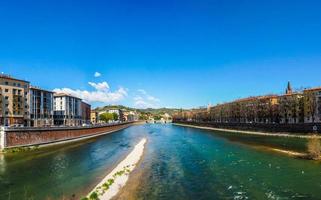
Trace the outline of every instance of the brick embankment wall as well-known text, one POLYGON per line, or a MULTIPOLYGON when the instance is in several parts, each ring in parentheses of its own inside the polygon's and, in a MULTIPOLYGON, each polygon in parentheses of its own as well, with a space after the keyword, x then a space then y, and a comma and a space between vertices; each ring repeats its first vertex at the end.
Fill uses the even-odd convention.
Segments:
POLYGON ((123 123, 121 124, 110 125, 95 127, 86 127, 54 128, 30 129, 32 128, 22 129, 18 129, 6 130, 5 137, 5 146, 6 148, 27 146, 36 145, 46 144, 65 141, 74 140, 92 136, 99 135, 106 133, 108 133, 126 128, 134 123, 123 123))
POLYGON ((262 132, 275 133, 285 133, 300 134, 304 134, 317 133, 315 132, 321 133, 321 125, 320 123, 298 124, 269 124, 251 123, 253 124, 247 123, 225 123, 203 122, 199 122, 183 121, 179 121, 175 120, 177 121, 173 121, 173 123, 178 123, 191 125, 209 127, 221 129, 229 129, 233 130, 252 131, 262 132), (314 126, 316 126, 318 131, 314 131, 314 126))

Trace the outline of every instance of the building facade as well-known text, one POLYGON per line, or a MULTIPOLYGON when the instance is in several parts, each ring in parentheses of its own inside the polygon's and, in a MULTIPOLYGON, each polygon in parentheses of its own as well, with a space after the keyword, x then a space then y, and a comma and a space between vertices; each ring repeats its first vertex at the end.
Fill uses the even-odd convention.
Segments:
POLYGON ((118 115, 118 121, 125 121, 123 111, 120 109, 111 109, 107 111, 109 112, 107 113, 114 113, 118 115))
POLYGON ((319 87, 317 88, 307 89, 303 91, 304 99, 304 119, 305 123, 317 123, 321 122, 321 87, 319 87))
POLYGON ((29 107, 28 103, 29 91, 29 87, 30 83, 27 81, 17 79, 7 75, 2 74, 0 77, 0 124, 4 126, 28 126, 30 122, 29 121, 29 107))
POLYGON ((81 103, 82 103, 81 99, 67 94, 61 93, 57 94, 54 94, 54 123, 55 125, 64 126, 78 126, 82 125, 82 118, 81 103))
POLYGON ((97 124, 99 121, 98 112, 94 110, 92 110, 90 114, 90 118, 91 124, 97 124))
POLYGON ((175 120, 179 120, 200 122, 221 123, 240 123, 273 124, 289 124, 312 123, 321 123, 321 87, 306 89, 301 92, 294 92, 289 82, 284 95, 269 95, 245 98, 226 103, 216 105, 209 108, 193 109, 189 111, 182 111, 174 115, 175 120))
POLYGON ((82 124, 86 124, 87 125, 91 124, 91 105, 88 104, 84 102, 81 102, 81 106, 82 120, 82 124))
POLYGON ((304 121, 304 113, 303 94, 297 93, 289 93, 279 97, 279 107, 280 123, 284 124, 288 124, 303 123, 304 121))
POLYGON ((37 87, 30 87, 29 104, 30 124, 31 127, 37 127, 52 126, 54 123, 53 115, 54 115, 53 105, 54 101, 53 92, 41 89, 37 87))

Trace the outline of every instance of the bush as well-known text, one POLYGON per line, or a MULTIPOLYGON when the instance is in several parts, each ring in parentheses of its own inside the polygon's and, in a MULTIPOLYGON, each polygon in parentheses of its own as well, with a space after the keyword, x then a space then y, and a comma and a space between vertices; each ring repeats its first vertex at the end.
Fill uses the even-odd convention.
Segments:
POLYGON ((312 136, 312 137, 308 139, 307 147, 308 155, 309 158, 315 160, 320 159, 321 151, 321 146, 319 138, 315 135, 312 136))
POLYGON ((99 200, 98 195, 96 192, 92 192, 89 197, 90 200, 99 200))

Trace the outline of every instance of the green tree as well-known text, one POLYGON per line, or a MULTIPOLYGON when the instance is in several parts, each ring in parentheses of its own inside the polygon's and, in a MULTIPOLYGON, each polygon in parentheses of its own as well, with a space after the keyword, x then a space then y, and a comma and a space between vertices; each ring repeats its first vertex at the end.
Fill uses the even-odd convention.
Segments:
POLYGON ((115 121, 119 120, 119 115, 116 113, 112 113, 113 117, 114 122, 115 121))
POLYGON ((155 115, 154 118, 154 120, 161 120, 161 116, 159 115, 155 115))
POLYGON ((113 120, 114 120, 114 117, 112 113, 103 113, 99 115, 100 120, 101 120, 107 123, 108 121, 113 120))

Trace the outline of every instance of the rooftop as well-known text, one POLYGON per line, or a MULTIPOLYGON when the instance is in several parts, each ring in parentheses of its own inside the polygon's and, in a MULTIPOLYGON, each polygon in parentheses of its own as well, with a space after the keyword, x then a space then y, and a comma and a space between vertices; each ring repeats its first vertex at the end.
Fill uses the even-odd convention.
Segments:
POLYGON ((81 100, 82 99, 75 96, 69 95, 71 94, 61 93, 54 93, 54 97, 66 97, 64 96, 76 98, 81 100))
POLYGON ((316 87, 314 88, 306 89, 303 91, 319 91, 320 90, 321 92, 321 87, 316 87))
POLYGON ((35 90, 39 90, 51 93, 55 93, 52 91, 43 89, 39 87, 35 86, 31 86, 28 88, 35 90))
POLYGON ((18 81, 19 81, 27 83, 31 83, 29 81, 21 80, 23 79, 18 79, 6 74, 0 74, 0 78, 8 79, 18 81))

